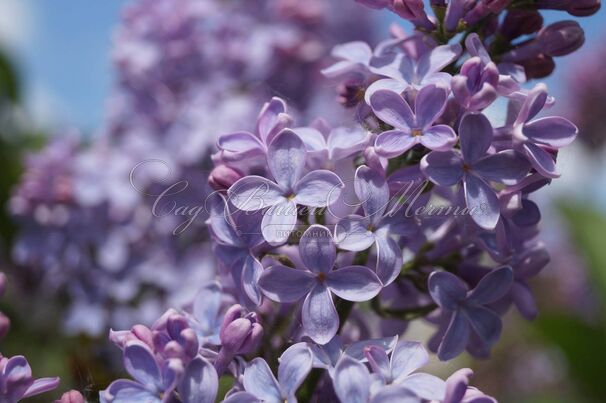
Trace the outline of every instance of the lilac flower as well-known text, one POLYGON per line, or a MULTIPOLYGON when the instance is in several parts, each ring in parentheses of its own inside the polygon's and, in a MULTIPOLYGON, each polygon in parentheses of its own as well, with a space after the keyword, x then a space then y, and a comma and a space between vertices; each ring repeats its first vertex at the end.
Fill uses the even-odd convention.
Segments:
POLYGON ((445 392, 445 383, 440 379, 432 375, 421 373, 412 373, 428 363, 429 357, 426 351, 420 343, 405 341, 400 341, 396 346, 389 357, 384 350, 375 346, 370 346, 365 349, 365 354, 373 371, 379 378, 384 385, 396 385, 414 393, 418 397, 429 400, 439 400, 443 399, 445 392))
POLYGON ((403 97, 396 93, 388 90, 379 90, 373 93, 370 99, 370 105, 376 115, 383 121, 391 125, 395 129, 380 133, 375 142, 375 148, 378 155, 388 158, 392 158, 400 155, 419 143, 432 150, 444 151, 450 149, 456 142, 456 135, 452 128, 446 125, 433 125, 444 111, 448 97, 448 90, 434 85, 427 85, 420 90, 416 97, 414 113, 403 97))
POLYGON ((526 156, 534 168, 542 175, 548 178, 555 178, 559 176, 557 172, 554 159, 550 153, 551 149, 557 150, 572 143, 576 137, 578 130, 576 126, 563 117, 553 116, 534 119, 545 106, 548 99, 547 88, 542 84, 538 84, 527 95, 516 116, 512 116, 513 123, 499 131, 510 134, 515 147, 526 156))
POLYGON ((403 235, 408 235, 415 232, 416 224, 412 219, 404 220, 403 214, 398 216, 392 211, 388 209, 390 202, 389 187, 383 175, 379 172, 366 166, 361 166, 357 169, 354 181, 354 186, 357 196, 361 202, 364 216, 351 215, 341 220, 335 228, 335 235, 338 246, 343 249, 351 251, 363 251, 375 244, 377 252, 376 274, 385 286, 393 282, 400 272, 402 261, 401 250, 396 241, 392 238, 392 234, 403 235))
POLYGON ((191 328, 195 330, 201 346, 207 344, 220 345, 220 339, 219 334, 220 332, 221 318, 219 314, 221 307, 223 293, 220 285, 216 282, 210 282, 202 287, 196 295, 191 307, 191 312, 186 312, 185 315, 191 328))
POLYGON ((297 223, 297 205, 301 205, 318 208, 330 205, 338 198, 344 185, 340 178, 335 174, 327 170, 315 170, 302 177, 304 171, 307 153, 303 141, 293 132, 289 130, 283 130, 272 142, 268 148, 267 159, 268 167, 276 182, 262 177, 253 175, 245 177, 236 182, 228 191, 229 199, 237 208, 246 211, 254 211, 269 208, 264 214, 262 224, 262 232, 264 237, 269 243, 278 244, 285 242, 297 223))
POLYGON ((273 375, 266 361, 261 358, 256 358, 249 363, 244 371, 243 382, 245 392, 238 392, 231 395, 226 399, 224 403, 263 402, 270 403, 297 402, 295 393, 312 369, 313 355, 305 343, 298 343, 286 349, 279 359, 278 378, 273 375))
POLYGON ((497 314, 484 306, 498 300, 508 292, 513 280, 513 273, 510 267, 502 267, 491 272, 482 278, 476 287, 470 291, 465 283, 453 274, 446 272, 434 272, 429 276, 428 285, 430 294, 433 299, 448 315, 449 323, 438 348, 438 357, 443 361, 449 360, 459 355, 466 347, 472 338, 475 349, 486 351, 499 339, 501 331, 501 322, 497 314))
POLYGON ((359 41, 336 45, 331 52, 331 55, 338 60, 336 63, 322 70, 322 74, 330 78, 339 77, 348 74, 357 74, 366 75, 369 73, 368 69, 373 55, 373 51, 367 43, 359 41))
POLYGON ((445 45, 438 46, 421 54, 418 59, 414 59, 402 53, 395 54, 391 63, 387 64, 383 67, 373 69, 378 74, 388 77, 374 82, 366 91, 365 99, 368 104, 370 103, 370 98, 374 92, 380 89, 390 89, 396 92, 400 93, 410 87, 419 90, 427 85, 434 84, 438 86, 446 87, 450 86, 451 75, 440 71, 458 58, 462 50, 461 46, 457 44, 445 45))
POLYGON ((31 369, 25 357, 21 356, 14 356, 10 358, 0 356, 0 401, 8 403, 14 403, 22 399, 37 395, 55 389, 59 384, 59 378, 43 378, 33 379, 31 369))
POLYGON ((461 152, 452 151, 448 152, 432 152, 424 157, 420 167, 429 180, 440 186, 451 186, 462 181, 464 190, 466 204, 472 218, 481 228, 494 229, 497 224, 500 214, 500 206, 495 192, 489 183, 494 182, 509 184, 513 184, 522 179, 528 173, 528 165, 523 156, 512 150, 507 150, 492 154, 486 155, 493 139, 493 130, 487 118, 481 114, 468 114, 462 120, 459 127, 459 133, 461 145, 461 152))
POLYGON ((273 300, 284 303, 295 302, 305 297, 302 309, 302 320, 304 331, 317 343, 324 344, 330 341, 335 335, 339 326, 339 319, 332 298, 332 293, 346 300, 353 301, 366 301, 376 296, 382 288, 380 280, 370 269, 364 266, 350 266, 334 269, 336 257, 335 245, 329 230, 325 227, 318 225, 312 225, 305 232, 300 240, 299 251, 305 270, 295 269, 280 265, 273 266, 265 270, 259 282, 261 288, 266 296, 273 300))

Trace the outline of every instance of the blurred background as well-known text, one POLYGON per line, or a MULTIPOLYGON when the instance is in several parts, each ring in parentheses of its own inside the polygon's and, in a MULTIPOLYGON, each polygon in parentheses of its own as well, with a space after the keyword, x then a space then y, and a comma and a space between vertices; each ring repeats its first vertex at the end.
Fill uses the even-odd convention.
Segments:
MULTIPOLYGON (((0 302, 0 308, 11 320, 10 335, 0 342, 2 355, 26 354, 36 376, 62 376, 62 389, 75 388, 86 391, 91 399, 116 376, 112 362, 118 353, 107 341, 107 328, 121 329, 156 318, 168 307, 178 305, 191 296, 196 283, 213 276, 212 253, 206 248, 203 218, 196 219, 193 230, 175 238, 171 231, 180 221, 175 217, 150 218, 151 199, 131 188, 128 172, 140 161, 160 158, 168 164, 142 173, 141 188, 151 194, 169 179, 186 178, 189 185, 181 197, 203 199, 214 137, 226 131, 251 126, 262 102, 275 93, 287 99, 302 122, 320 110, 337 123, 348 116, 334 107, 334 91, 317 73, 334 44, 359 38, 375 44, 397 19, 390 13, 369 13, 354 6, 316 0, 301 8, 296 0, 249 1, 246 6, 230 1, 157 0, 85 2, 74 0, 0 0, 0 264, 9 277, 9 289, 0 302)), ((540 316, 530 323, 513 311, 507 316, 504 335, 491 360, 484 362, 463 358, 452 364, 452 369, 465 365, 477 371, 474 383, 503 402, 602 402, 606 393, 606 237, 606 106, 606 34, 603 11, 580 22, 587 33, 583 49, 558 61, 557 70, 545 80, 556 101, 554 112, 572 119, 581 129, 579 141, 559 155, 558 164, 562 177, 536 194, 543 213, 542 236, 551 254, 551 263, 531 285, 537 294, 540 316)), ((561 14, 545 13, 547 23, 563 18, 561 14)), ((422 324, 412 330, 423 334, 422 324)))

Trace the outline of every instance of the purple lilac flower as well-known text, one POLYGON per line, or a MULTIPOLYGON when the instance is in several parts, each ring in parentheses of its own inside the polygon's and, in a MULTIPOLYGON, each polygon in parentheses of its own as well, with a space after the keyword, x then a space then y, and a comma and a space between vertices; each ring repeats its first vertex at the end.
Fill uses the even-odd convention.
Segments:
POLYGON ((377 295, 382 287, 380 280, 370 269, 364 266, 349 266, 335 269, 336 251, 334 241, 330 232, 326 227, 318 225, 312 225, 305 232, 301 238, 299 245, 299 253, 305 269, 295 269, 280 265, 273 266, 265 270, 259 281, 260 286, 266 296, 273 300, 284 303, 290 303, 295 302, 305 297, 302 309, 302 320, 304 331, 317 343, 324 344, 330 341, 335 335, 339 326, 339 318, 332 299, 332 293, 348 301, 366 301, 377 295))
POLYGON ((514 122, 499 131, 510 135, 514 146, 527 157, 533 168, 542 175, 548 178, 555 178, 559 176, 557 172, 554 158, 550 152, 552 150, 557 150, 572 143, 576 137, 578 130, 576 126, 563 117, 553 116, 534 119, 544 108, 548 100, 547 89, 543 84, 539 84, 528 93, 517 114, 509 118, 514 122))
POLYGON ((231 395, 224 401, 228 403, 253 402, 260 401, 270 403, 297 402, 295 393, 312 369, 313 354, 303 342, 292 346, 283 352, 279 360, 278 375, 277 379, 272 373, 266 361, 261 358, 256 358, 249 363, 244 371, 243 380, 244 392, 238 392, 231 395))
POLYGON ((416 222, 412 219, 404 219, 390 210, 390 194, 388 185, 382 173, 365 166, 360 166, 356 172, 354 183, 356 194, 361 203, 364 215, 351 215, 341 220, 335 228, 335 236, 338 246, 342 249, 353 251, 363 251, 374 245, 377 252, 376 274, 385 286, 393 282, 399 273, 402 263, 401 250, 396 241, 392 238, 392 234, 401 235, 409 235, 416 232, 416 222))
POLYGON ((421 163, 421 168, 428 179, 440 186, 452 186, 462 181, 465 195, 466 204, 470 211, 471 218, 481 227, 487 229, 494 229, 497 224, 500 213, 500 208, 497 195, 489 183, 494 182, 506 184, 514 184, 525 176, 528 171, 528 164, 522 155, 512 150, 507 150, 492 154, 487 154, 493 138, 493 129, 486 117, 481 114, 468 114, 463 118, 459 127, 459 132, 461 147, 460 153, 455 151, 443 152, 434 151, 424 157, 421 163))
POLYGON ((435 272, 430 275, 428 282, 429 291, 434 301, 447 313, 448 325, 442 337, 437 352, 440 359, 445 361, 454 358, 464 351, 470 341, 474 344, 474 349, 487 353, 500 336, 501 330, 501 321, 497 314, 484 306, 496 301, 506 294, 510 289, 513 279, 513 272, 508 266, 495 270, 486 275, 473 290, 469 291, 467 285, 455 275, 447 272, 435 272))
POLYGON ((268 208, 264 213, 261 228, 264 237, 267 242, 274 244, 279 244, 285 242, 297 223, 297 205, 313 207, 325 207, 332 204, 339 196, 344 184, 336 174, 327 170, 315 170, 303 176, 306 160, 306 150, 303 142, 292 130, 284 130, 276 136, 269 146, 267 154, 267 164, 275 182, 260 176, 252 175, 243 178, 236 182, 228 191, 229 200, 237 208, 244 211, 255 211, 268 208))
POLYGON ((33 379, 31 368, 25 357, 21 356, 14 356, 9 358, 0 356, 0 400, 9 403, 14 403, 22 399, 37 395, 55 389, 59 384, 59 378, 45 378, 33 379))
POLYGON ((397 157, 416 145, 420 144, 432 150, 444 151, 450 149, 456 142, 456 135, 453 129, 446 125, 434 125, 435 121, 439 118, 445 109, 448 96, 448 90, 434 85, 428 85, 420 89, 416 97, 414 113, 403 97, 396 93, 388 90, 379 90, 374 92, 370 98, 370 105, 376 115, 383 121, 393 126, 394 130, 385 131, 378 136, 375 142, 375 148, 378 155, 387 158, 397 157))

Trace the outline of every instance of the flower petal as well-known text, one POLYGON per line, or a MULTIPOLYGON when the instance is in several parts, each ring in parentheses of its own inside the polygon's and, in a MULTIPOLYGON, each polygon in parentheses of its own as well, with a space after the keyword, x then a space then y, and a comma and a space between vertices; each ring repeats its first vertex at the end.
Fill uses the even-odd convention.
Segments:
POLYGON ((318 285, 309 293, 304 302, 302 309, 302 322, 305 333, 315 342, 319 344, 326 344, 333 338, 337 331, 339 326, 339 318, 329 291, 324 285, 318 285))
POLYGON ((433 85, 427 85, 418 92, 415 102, 415 119, 416 117, 415 128, 424 129, 430 126, 441 116, 444 111, 448 97, 448 91, 444 88, 433 85))
POLYGON ((331 271, 336 259, 336 249, 332 235, 326 227, 319 225, 312 225, 305 231, 300 240, 299 246, 300 256, 305 266, 310 270, 316 273, 331 271))
POLYGON ((411 135, 409 132, 398 130, 390 130, 379 134, 375 141, 375 148, 377 155, 386 158, 393 158, 401 155, 417 144, 419 142, 419 138, 411 135))
POLYGON ((376 236, 375 238, 377 250, 377 263, 376 272, 383 285, 386 286, 392 283, 396 279, 400 272, 402 263, 402 253, 401 249, 393 239, 386 234, 386 236, 376 236))
POLYGON ((410 131, 414 126, 414 116, 410 107, 403 97, 397 93, 389 90, 377 90, 370 98, 370 105, 375 115, 384 122, 399 130, 410 131))
POLYGON ((502 325, 501 321, 498 315, 486 308, 478 306, 465 306, 463 310, 468 319, 471 326, 475 332, 483 342, 487 343, 489 346, 497 342, 500 336, 502 325))
POLYGON ((148 389, 152 391, 157 391, 161 390, 162 382, 159 366, 152 352, 148 346, 142 342, 138 341, 129 341, 124 348, 124 367, 132 377, 142 384, 148 389))
POLYGON ((267 161, 268 167, 274 178, 281 188, 285 190, 292 191, 295 184, 302 175, 306 161, 306 150, 303 141, 291 130, 285 129, 278 134, 272 141, 269 146, 267 154, 267 161))
POLYGON ((400 385, 413 392, 418 396, 423 399, 434 401, 440 401, 445 398, 446 389, 446 385, 443 380, 433 375, 422 373, 416 373, 406 377, 401 380, 396 382, 400 385))
POLYGON ((23 395, 23 398, 34 396, 39 394, 47 392, 54 389, 58 386, 60 382, 60 378, 56 377, 49 377, 43 378, 35 379, 32 384, 25 392, 23 395))
POLYGON ((266 144, 270 141, 272 136, 278 133, 282 129, 288 125, 289 119, 286 113, 286 104, 282 99, 275 97, 264 105, 257 119, 257 132, 266 144))
POLYGON ((367 218, 373 223, 377 222, 381 219, 389 201, 389 188, 383 174, 375 169, 362 165, 356 171, 354 184, 355 192, 361 203, 367 218))
POLYGON ((529 287, 525 284, 521 282, 515 282, 512 287, 511 293, 513 301, 516 307, 525 319, 530 320, 535 319, 538 314, 538 310, 536 302, 534 296, 531 291, 529 287))
POLYGON ((555 161, 551 154, 540 147, 527 141, 523 146, 524 151, 534 169, 535 169, 543 176, 547 178, 556 178, 561 175, 557 172, 555 161))
POLYGON ((378 294, 383 287, 377 275, 368 268, 364 266, 349 266, 328 272, 326 280, 326 284, 333 293, 345 300, 358 302, 370 300, 378 294))
POLYGON ((424 130, 420 140, 421 144, 432 150, 439 151, 446 151, 452 148, 457 140, 456 134, 450 126, 444 125, 437 125, 424 130))
POLYGON ((258 282, 260 277, 263 272, 263 267, 257 258, 249 254, 244 261, 242 272, 242 288, 250 299, 255 305, 259 305, 262 301, 262 296, 258 286, 258 282))
POLYGON ((297 208, 295 202, 284 199, 284 200, 272 206, 264 213, 261 225, 261 231, 264 238, 269 244, 276 245, 286 242, 288 238, 291 234, 295 227, 297 222, 297 208))
POLYGON ((455 311, 447 329, 438 348, 438 356, 441 361, 446 361, 454 358, 464 351, 469 339, 470 331, 470 327, 468 322, 464 315, 458 311, 455 311))
POLYGON ((179 394, 184 403, 214 403, 218 389, 218 376, 212 364, 200 356, 196 356, 189 364, 178 387, 179 394))
POLYGON ((365 349, 365 355, 373 372, 382 378, 381 379, 385 384, 391 383, 392 379, 392 371, 389 359, 385 350, 382 348, 375 346, 371 346, 365 349))
POLYGON ((337 365, 335 369, 333 381, 335 391, 341 402, 354 403, 364 403, 368 402, 371 382, 370 375, 366 367, 361 363, 348 356, 344 356, 337 365))
POLYGON ((485 157, 477 161, 473 168, 474 172, 486 180, 511 185, 516 184, 528 174, 530 167, 529 163, 523 155, 513 150, 506 150, 485 157))
POLYGON ((436 271, 429 276, 428 283, 429 292, 432 298, 442 309, 455 310, 458 308, 460 302, 464 300, 468 290, 466 284, 460 279, 452 273, 436 271))
POLYGON ((283 190, 273 182, 260 176, 251 175, 242 178, 235 182, 228 190, 228 200, 238 209, 245 211, 254 211, 263 209, 286 200, 283 196, 283 190))
POLYGON ((283 303, 290 303, 295 302, 303 298, 311 289, 315 282, 315 276, 309 272, 279 265, 275 265, 264 270, 259 281, 259 285, 265 295, 272 300, 283 303))
POLYGON ((511 268, 507 266, 491 271, 482 278, 474 289, 469 294, 467 298, 467 303, 477 305, 486 305, 496 301, 505 295, 510 290, 513 280, 513 272, 511 268))
POLYGON ((294 190, 295 195, 294 200, 297 204, 313 207, 325 207, 333 204, 339 197, 344 186, 342 180, 333 172, 326 170, 316 170, 309 173, 296 183, 294 190))
POLYGON ((217 147, 221 150, 236 153, 247 153, 262 152, 264 147, 260 140, 254 134, 247 132, 234 132, 236 133, 222 134, 217 140, 217 147))
POLYGON ((422 55, 419 60, 417 70, 417 74, 422 77, 434 73, 438 72, 451 63, 462 53, 462 47, 458 44, 453 44, 447 45, 438 46, 422 55))
POLYGON ((158 395, 151 392, 146 389, 140 384, 130 380, 120 379, 122 380, 117 380, 111 383, 108 388, 100 392, 100 398, 102 402, 106 401, 114 403, 131 403, 136 402, 155 403, 159 403, 162 401, 158 395))
POLYGON ((473 175, 465 175, 463 183, 466 203, 471 217, 477 225, 484 229, 491 230, 495 228, 500 217, 500 205, 497 197, 493 189, 481 179, 473 175))
POLYGON ((545 144, 555 148, 562 148, 572 143, 576 137, 578 129, 575 125, 568 120, 562 117, 547 117, 535 120, 524 125, 523 134, 533 141, 545 144))
POLYGON ((306 343, 297 343, 284 351, 279 360, 278 379, 281 389, 286 396, 290 401, 309 373, 312 369, 313 357, 312 353, 306 343))
POLYGON ((536 85, 527 95, 525 100, 514 123, 514 126, 527 122, 537 115, 543 108, 548 99, 547 88, 543 83, 536 85))
POLYGON ((396 346, 392 354, 391 363, 394 378, 398 381, 398 379, 403 378, 420 368, 426 365, 429 360, 429 357, 427 352, 421 343, 408 341, 400 341, 396 346))
POLYGON ((462 153, 465 161, 470 165, 485 155, 492 142, 493 136, 493 129, 488 119, 483 114, 477 113, 465 115, 461 121, 459 128, 459 133, 462 153))
POLYGON ((453 151, 444 152, 434 151, 423 157, 421 161, 421 169, 424 175, 435 184, 442 186, 451 186, 458 183, 461 179, 463 175, 463 161, 459 154, 453 151))
POLYGON ((247 392, 251 393, 263 401, 272 402, 279 402, 283 401, 279 385, 266 362, 266 361, 261 358, 255 358, 249 363, 244 371, 243 382, 244 387, 247 392))

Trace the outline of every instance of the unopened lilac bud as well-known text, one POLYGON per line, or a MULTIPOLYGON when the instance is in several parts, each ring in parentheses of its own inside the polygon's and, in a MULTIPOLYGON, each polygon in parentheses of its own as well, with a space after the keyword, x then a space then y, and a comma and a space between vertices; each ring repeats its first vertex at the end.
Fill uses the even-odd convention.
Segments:
POLYGON ((393 11, 401 17, 412 22, 417 26, 430 30, 434 29, 435 25, 429 20, 424 8, 424 4, 423 0, 394 0, 393 5, 393 11))
POLYGON ((132 335, 146 344, 151 347, 153 346, 153 335, 151 330, 147 327, 143 325, 137 324, 139 325, 134 325, 131 330, 132 335))
POLYGON ((483 0, 479 2, 466 14, 464 19, 466 23, 470 25, 474 25, 478 23, 478 22, 491 14, 498 14, 511 3, 511 0, 483 0))
POLYGON ((7 334, 10 328, 10 319, 6 316, 0 312, 0 340, 2 340, 7 334))
POLYGON ((64 393, 61 398, 60 400, 55 400, 55 403, 85 403, 85 401, 83 395, 79 392, 75 390, 71 390, 69 391, 64 393))
POLYGON ((232 322, 237 319, 242 317, 243 309, 241 305, 237 304, 231 306, 226 312, 220 329, 220 333, 223 333, 226 327, 232 322))
POLYGON ((594 14, 601 9, 601 0, 573 0, 567 9, 568 13, 574 16, 581 17, 589 16, 594 14))
POLYGON ((512 10, 507 13, 500 27, 499 31, 501 35, 510 40, 515 39, 521 36, 533 34, 541 29, 543 25, 543 18, 539 12, 535 10, 512 10))
POLYGON ((262 340, 263 334, 263 327, 258 323, 253 323, 250 331, 248 336, 241 346, 238 354, 248 354, 255 351, 259 346, 262 340))
POLYGON ((464 16, 469 7, 469 0, 451 0, 449 1, 444 20, 444 25, 447 31, 452 32, 456 30, 459 22, 464 16))
POLYGON ((556 65, 552 57, 545 55, 539 55, 531 59, 525 60, 522 64, 525 70, 526 75, 528 79, 534 79, 543 78, 549 76, 554 70, 556 65))
POLYGON ((221 339, 222 347, 227 349, 235 354, 239 351, 252 329, 252 323, 248 319, 238 318, 225 327, 221 333, 221 339))
POLYGON ((209 177, 208 182, 211 187, 215 190, 219 191, 223 190, 227 190, 231 185, 244 176, 241 172, 234 168, 230 167, 226 165, 218 165, 211 171, 209 177))
POLYGON ((584 32, 580 25, 575 21, 562 21, 552 24, 541 30, 537 36, 537 40, 545 54, 554 57, 567 55, 577 50, 584 44, 585 40, 584 32))

